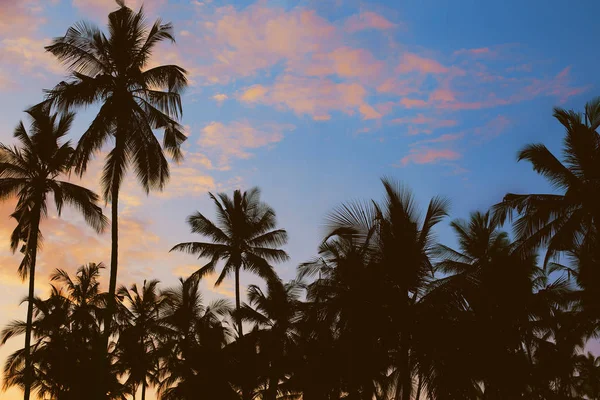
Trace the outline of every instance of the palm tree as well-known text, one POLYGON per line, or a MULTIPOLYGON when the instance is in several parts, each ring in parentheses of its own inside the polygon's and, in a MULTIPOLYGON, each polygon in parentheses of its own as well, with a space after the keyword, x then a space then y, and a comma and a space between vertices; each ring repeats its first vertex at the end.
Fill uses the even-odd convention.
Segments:
POLYGON ((600 193, 597 189, 597 183, 600 178, 600 137, 597 130, 600 125, 600 97, 587 103, 583 114, 558 108, 554 108, 554 116, 565 129, 565 133, 562 162, 542 144, 529 144, 518 153, 518 160, 528 160, 532 165, 534 170, 546 178, 560 194, 507 194, 502 202, 494 207, 497 219, 502 223, 516 211, 519 216, 515 223, 517 238, 523 242, 523 248, 547 245, 546 262, 559 253, 579 247, 587 248, 593 262, 583 265, 579 275, 579 283, 582 287, 592 289, 596 294, 600 286, 600 248, 596 245, 600 231, 600 193))
POLYGON ((105 331, 110 332, 110 324, 115 304, 114 298, 117 286, 118 250, 118 196, 127 168, 133 167, 139 182, 147 193, 152 189, 162 190, 169 176, 169 166, 162 148, 177 162, 183 157, 179 146, 186 138, 178 121, 182 112, 180 94, 187 85, 186 71, 177 65, 162 65, 147 69, 155 45, 165 40, 174 41, 172 24, 159 21, 148 27, 142 8, 137 13, 126 7, 123 1, 116 1, 121 7, 108 15, 108 37, 97 27, 84 22, 77 23, 68 29, 65 36, 57 38, 46 49, 66 65, 70 73, 70 80, 62 82, 47 92, 48 100, 42 104, 55 106, 63 112, 99 103, 102 107, 79 141, 74 159, 75 171, 80 174, 84 173, 91 158, 110 140, 114 139, 114 147, 106 157, 101 181, 105 200, 111 202, 111 255, 108 311, 106 316, 105 331), (154 134, 154 129, 164 130, 163 146, 154 134))
POLYGON ((347 390, 353 398, 371 398, 377 393, 377 381, 384 380, 389 369, 394 371, 393 384, 385 384, 394 389, 392 395, 395 399, 409 400, 413 394, 413 383, 418 357, 414 346, 425 327, 430 324, 427 303, 421 304, 433 279, 433 265, 430 258, 434 247, 433 227, 447 215, 447 201, 438 197, 431 200, 424 218, 418 215, 414 198, 410 191, 388 179, 383 179, 386 197, 383 203, 355 203, 342 206, 330 216, 331 232, 322 245, 319 259, 300 268, 301 275, 320 273, 320 277, 309 291, 309 299, 317 304, 324 303, 328 314, 336 327, 335 331, 346 344, 348 350, 341 353, 346 357, 351 357, 347 365, 351 368, 348 381, 350 385, 347 390), (380 344, 385 344, 386 356, 381 358, 380 344), (362 353, 357 343, 367 343, 362 353), (372 336, 375 330, 380 336, 372 336))
MULTIPOLYGON (((69 142, 61 143, 62 138, 68 134, 74 115, 67 113, 59 119, 56 114, 50 114, 48 110, 27 111, 31 118, 30 135, 21 121, 15 130, 14 135, 20 143, 20 147, 11 147, 0 144, 0 200, 17 195, 18 201, 13 217, 19 221, 11 240, 11 246, 14 252, 18 246, 19 241, 26 237, 25 243, 24 256, 18 270, 20 276, 25 279, 29 273, 29 283, 27 321, 24 352, 26 361, 30 351, 37 251, 41 242, 40 229, 40 221, 47 216, 48 196, 52 193, 59 216, 65 204, 69 204, 80 211, 88 224, 98 232, 102 231, 107 223, 101 209, 97 204, 98 196, 90 190, 59 179, 69 172, 71 160, 74 151, 69 142)), ((24 398, 29 400, 30 392, 29 378, 25 377, 24 398)), ((30 374, 29 361, 27 362, 26 374, 30 374)))
POLYGON ((211 221, 199 212, 189 216, 187 221, 191 228, 192 233, 198 233, 208 237, 213 242, 190 242, 177 244, 171 250, 181 251, 196 255, 200 258, 209 258, 209 262, 193 274, 200 279, 214 272, 217 264, 220 260, 224 260, 225 264, 214 285, 219 286, 227 276, 233 273, 235 277, 235 283, 237 332, 240 339, 243 335, 242 323, 239 313, 241 308, 240 299, 240 270, 244 269, 256 274, 268 282, 278 278, 269 262, 279 262, 288 260, 288 254, 283 250, 276 248, 287 243, 287 232, 282 229, 274 229, 276 225, 275 211, 266 204, 260 201, 260 190, 255 187, 246 192, 235 190, 232 198, 223 192, 217 195, 209 194, 215 205, 217 213, 217 224, 211 221))
POLYGON ((577 365, 578 377, 577 375, 579 394, 585 396, 590 400, 596 400, 600 399, 600 357, 595 357, 592 353, 588 353, 584 355, 582 354, 578 356, 577 365))
MULTIPOLYGON (((34 316, 33 329, 35 342, 32 348, 33 373, 32 386, 42 398, 73 400, 89 397, 100 390, 100 385, 103 385, 100 366, 103 358, 101 324, 106 302, 106 294, 100 291, 98 279, 102 264, 91 263, 79 268, 74 279, 65 270, 56 270, 50 279, 60 285, 53 286, 50 297, 44 301, 38 298, 34 300, 34 316)), ((5 388, 16 385, 24 386, 24 348, 12 354, 5 365, 5 388)), ((111 372, 107 394, 103 398, 124 399, 124 388, 119 381, 115 370, 111 372)), ((12 337, 25 332, 26 322, 14 321, 3 330, 1 342, 3 344, 12 337)))
POLYGON ((162 365, 158 390, 161 399, 168 400, 214 399, 235 400, 240 399, 231 381, 232 359, 224 350, 230 332, 220 319, 230 314, 231 310, 228 301, 218 300, 208 305, 203 305, 197 277, 191 277, 185 280, 181 279, 178 287, 164 291, 165 305, 162 315, 162 321, 168 329, 159 342, 159 349, 162 365))
POLYGON ((118 289, 118 296, 124 303, 120 310, 122 325, 119 329, 119 336, 117 346, 117 356, 121 371, 127 375, 126 386, 131 388, 133 397, 141 384, 141 399, 145 400, 148 382, 157 382, 159 362, 157 342, 167 331, 160 317, 161 310, 164 304, 164 298, 157 292, 158 280, 143 283, 141 290, 134 283, 129 290, 123 286, 118 289))
POLYGON ((295 346, 296 336, 295 324, 297 319, 300 292, 301 288, 297 283, 293 281, 284 285, 277 280, 269 282, 267 295, 256 285, 249 286, 247 296, 250 304, 244 304, 241 310, 241 318, 245 321, 253 323, 255 327, 251 335, 256 336, 259 352, 260 365, 264 366, 264 377, 267 382, 266 389, 262 396, 263 400, 276 400, 280 382, 290 371, 290 354, 295 346))
POLYGON ((476 372, 476 377, 483 382, 486 396, 492 398, 518 398, 526 391, 529 364, 522 344, 533 336, 530 319, 537 314, 534 305, 534 283, 542 272, 536 265, 537 255, 533 252, 525 254, 513 250, 518 246, 510 241, 507 233, 498 229, 498 223, 490 217, 490 213, 474 212, 468 221, 458 220, 452 221, 451 225, 458 238, 460 252, 439 244, 436 253, 440 261, 436 266, 437 271, 445 276, 436 282, 437 289, 460 296, 468 307, 473 323, 469 327, 470 331, 464 335, 474 334, 471 338, 471 353, 474 357, 468 361, 476 372))

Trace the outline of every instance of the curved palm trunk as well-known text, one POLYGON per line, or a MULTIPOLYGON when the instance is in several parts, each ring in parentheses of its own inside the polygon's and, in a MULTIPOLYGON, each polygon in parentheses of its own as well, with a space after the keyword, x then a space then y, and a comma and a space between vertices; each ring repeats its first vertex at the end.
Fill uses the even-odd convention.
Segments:
POLYGON ((29 400, 30 396, 33 371, 30 353, 32 330, 33 306, 35 282, 35 272, 40 215, 40 206, 39 202, 32 211, 32 218, 28 236, 25 257, 29 256, 29 279, 28 302, 26 328, 24 353, 25 353, 25 372, 24 400, 29 400))
POLYGON ((141 400, 145 400, 146 394, 146 384, 145 379, 143 383, 142 381, 142 383, 141 400))

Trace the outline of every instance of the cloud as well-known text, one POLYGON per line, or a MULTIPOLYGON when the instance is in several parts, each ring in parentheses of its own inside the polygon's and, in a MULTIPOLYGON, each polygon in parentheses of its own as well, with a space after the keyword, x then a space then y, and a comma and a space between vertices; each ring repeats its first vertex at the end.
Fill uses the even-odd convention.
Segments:
MULTIPOLYGON (((288 62, 299 59, 310 53, 329 50, 336 32, 336 27, 312 10, 297 8, 287 11, 283 8, 265 6, 263 1, 249 6, 240 11, 231 6, 218 8, 213 16, 204 16, 203 31, 211 58, 208 64, 200 67, 201 72, 211 83, 223 83, 237 77, 251 76, 262 70, 269 68, 281 62, 288 62)), ((203 54, 198 54, 198 58, 204 58, 203 54)), ((202 52, 207 50, 203 45, 202 52)))
POLYGON ((419 164, 427 164, 434 163, 445 160, 448 161, 453 161, 462 158, 460 154, 450 149, 434 149, 423 147, 425 148, 411 149, 409 154, 401 159, 400 162, 402 166, 406 166, 410 163, 419 164))
POLYGON ((19 73, 29 75, 32 73, 39 78, 43 78, 48 73, 57 75, 64 74, 65 70, 52 54, 45 52, 44 46, 48 45, 50 41, 42 39, 36 39, 24 36, 17 38, 7 38, 0 41, 0 62, 5 66, 9 65, 14 67, 19 73))
POLYGON ((359 83, 337 83, 328 78, 321 78, 301 77, 290 75, 285 75, 278 78, 272 86, 268 87, 257 85, 249 88, 240 96, 240 100, 250 103, 260 103, 291 110, 298 115, 308 115, 318 119, 324 119, 329 117, 332 111, 339 111, 352 116, 357 110, 365 120, 381 118, 381 114, 366 102, 367 90, 359 83))
POLYGON ((359 15, 354 15, 348 18, 345 23, 345 29, 349 32, 356 32, 370 29, 381 30, 387 30, 395 28, 397 25, 391 22, 381 15, 374 12, 369 11, 365 11, 358 14, 359 15))
POLYGON ((0 36, 5 37, 18 37, 27 35, 33 32, 42 24, 47 21, 42 15, 39 2, 35 0, 25 0, 13 1, 9 0, 1 2, 2 12, 0 12, 0 36))
POLYGON ((219 156, 219 164, 225 166, 229 164, 231 158, 237 158, 246 159, 252 157, 250 150, 272 145, 282 140, 285 133, 295 129, 294 125, 288 125, 269 123, 260 125, 259 127, 252 126, 248 121, 235 121, 228 124, 224 124, 220 122, 211 122, 202 129, 198 144, 203 148, 215 153, 219 156))
POLYGON ((345 46, 337 48, 331 52, 314 54, 306 64, 301 66, 297 65, 295 67, 300 70, 307 76, 323 76, 336 75, 339 77, 348 79, 359 78, 366 82, 370 80, 375 79, 379 76, 385 67, 385 63, 374 58, 370 51, 363 49, 357 49, 345 46))
MULTIPOLYGON (((92 17, 102 18, 103 23, 109 13, 118 9, 118 6, 116 2, 112 0, 72 0, 72 5, 82 12, 92 17)), ((157 11, 161 7, 167 3, 167 0, 127 0, 126 5, 133 10, 138 11, 143 4, 146 15, 151 15, 157 11)))
POLYGON ((219 93, 212 96, 212 100, 213 99, 220 105, 226 100, 228 99, 228 96, 225 94, 219 93))
POLYGON ((448 72, 448 68, 444 66, 435 60, 423 57, 416 54, 407 52, 403 54, 401 61, 396 70, 399 73, 416 72, 424 74, 443 74, 448 72))

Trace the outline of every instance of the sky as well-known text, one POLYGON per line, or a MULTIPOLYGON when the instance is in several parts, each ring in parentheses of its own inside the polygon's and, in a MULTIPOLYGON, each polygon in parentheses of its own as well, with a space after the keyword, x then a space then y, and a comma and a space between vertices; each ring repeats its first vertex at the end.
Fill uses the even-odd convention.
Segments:
MULTIPOLYGON (((164 192, 145 194, 130 173, 121 194, 119 283, 128 284, 155 277, 168 286, 197 269, 202 262, 189 255, 167 253, 174 244, 195 239, 184 220, 196 210, 213 217, 213 207, 206 193, 261 187, 263 199, 276 210, 280 226, 288 230, 290 261, 275 268, 284 280, 293 279, 298 264, 313 257, 324 234, 324 218, 333 207, 348 200, 381 198, 381 176, 391 177, 411 187, 423 209, 432 196, 443 195, 451 201, 451 218, 466 218, 471 211, 488 209, 508 192, 549 192, 552 188, 525 163, 516 163, 516 153, 526 143, 541 142, 559 153, 564 130, 552 117, 552 106, 581 110, 586 102, 599 94, 598 54, 590 45, 600 32, 595 16, 600 12, 599 1, 511 0, 496 2, 469 0, 399 0, 387 1, 323 0, 303 1, 147 0, 143 3, 150 22, 158 17, 173 23, 177 43, 159 46, 150 64, 178 64, 189 72, 190 85, 183 97, 183 122, 189 139, 184 143, 185 161, 171 166, 171 179, 164 192)), ((42 49, 53 37, 62 36, 70 25, 82 19, 105 27, 108 13, 117 7, 113 0, 0 0, 0 142, 12 145, 14 128, 21 119, 28 125, 22 110, 42 100, 43 92, 65 78, 66 70, 42 49)), ((42 224, 44 246, 38 258, 37 294, 47 294, 49 276, 56 267, 73 272, 85 262, 110 262, 110 233, 97 235, 73 212, 67 211, 59 218, 54 211, 42 224)), ((21 258, 9 252, 9 236, 14 224, 8 219, 15 202, 8 201, 0 205, 0 326, 12 319, 25 319, 26 307, 20 303, 28 289, 15 272, 21 258)), ((234 296, 231 280, 214 289, 214 276, 202 283, 206 299, 234 296)), ((78 114, 69 138, 76 142, 97 110, 92 107, 78 114)), ((102 154, 81 182, 97 191, 102 154)), ((439 224, 439 240, 450 245, 457 244, 448 226, 450 218, 439 224)), ((19 338, 0 348, 0 361, 22 344, 19 338)), ((19 392, 12 390, 0 395, 7 400, 20 398, 19 392)), ((138 9, 142 0, 128 0, 128 6, 138 9)), ((257 279, 243 274, 244 287, 257 279)))

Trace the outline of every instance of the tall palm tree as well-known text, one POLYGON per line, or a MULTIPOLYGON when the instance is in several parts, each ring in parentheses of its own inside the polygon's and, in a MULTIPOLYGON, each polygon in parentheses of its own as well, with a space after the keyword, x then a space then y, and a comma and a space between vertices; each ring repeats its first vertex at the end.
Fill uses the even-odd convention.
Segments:
POLYGON ((74 159, 75 171, 80 174, 84 173, 91 158, 109 141, 114 140, 114 146, 106 158, 101 181, 105 200, 111 202, 111 251, 109 299, 105 330, 110 331, 110 323, 115 305, 114 298, 117 286, 118 250, 118 198, 121 185, 128 168, 133 167, 137 178, 147 193, 152 189, 162 190, 169 176, 169 165, 163 152, 163 148, 176 162, 182 158, 180 146, 186 137, 178 121, 182 112, 180 94, 187 85, 186 71, 177 65, 161 65, 148 69, 152 53, 158 43, 167 40, 174 42, 172 25, 158 20, 151 26, 147 25, 143 9, 136 12, 125 6, 123 1, 116 1, 121 7, 108 15, 108 36, 97 27, 85 22, 79 22, 70 27, 64 36, 56 38, 45 48, 67 67, 71 78, 48 91, 45 106, 52 105, 63 111, 81 108, 94 104, 101 104, 100 110, 79 141, 74 159), (155 128, 164 131, 162 147, 154 132, 155 128))
POLYGON ((148 282, 144 281, 143 286, 139 290, 137 285, 133 284, 130 289, 121 286, 118 291, 118 296, 124 303, 119 312, 121 321, 117 346, 117 356, 121 371, 127 375, 126 386, 131 388, 133 397, 141 384, 141 399, 145 400, 148 382, 152 383, 157 382, 159 362, 158 340, 168 332, 159 315, 164 305, 164 298, 157 292, 158 280, 153 280, 148 282))
POLYGON ((193 233, 198 233, 207 237, 213 242, 189 242, 177 244, 170 251, 181 251, 196 255, 200 258, 208 258, 209 262, 193 274, 200 278, 214 272, 219 261, 224 260, 225 264, 215 283, 218 287, 228 275, 234 274, 235 280, 236 313, 238 337, 243 337, 242 321, 238 312, 241 308, 240 297, 240 273, 242 269, 256 274, 268 282, 278 278, 269 262, 279 262, 288 260, 287 252, 276 247, 284 245, 287 241, 287 232, 282 229, 274 229, 276 225, 275 211, 260 200, 260 189, 253 188, 243 193, 239 190, 235 190, 232 198, 223 192, 217 195, 209 194, 215 205, 217 213, 217 223, 212 222, 200 212, 190 215, 187 221, 193 233))
POLYGON ((68 112, 59 119, 56 114, 50 114, 48 110, 39 109, 27 111, 31 119, 30 134, 21 121, 14 133, 20 145, 12 147, 0 144, 0 201, 17 195, 18 201, 13 217, 19 220, 11 241, 12 250, 16 250, 19 241, 26 237, 23 259, 18 270, 20 276, 24 279, 29 275, 27 322, 24 353, 27 364, 24 391, 25 400, 29 399, 31 387, 29 383, 30 367, 29 357, 31 338, 31 329, 35 283, 35 272, 37 253, 41 241, 40 230, 40 221, 47 216, 48 198, 52 194, 59 216, 65 204, 71 205, 82 213, 87 223, 98 232, 102 231, 107 223, 101 209, 97 204, 98 196, 91 191, 75 184, 60 179, 69 173, 74 151, 69 142, 62 142, 63 137, 68 134, 74 115, 68 112))
POLYGON ((596 294, 600 287, 600 248, 596 245, 600 231, 600 192, 597 187, 600 180, 600 137, 597 130, 600 125, 600 97, 587 103, 583 114, 558 108, 554 108, 554 116, 565 129, 562 162, 542 144, 531 144, 524 147, 518 154, 518 160, 528 160, 532 165, 534 170, 544 176, 560 194, 507 194, 502 202, 494 207, 497 219, 502 222, 516 211, 519 216, 515 223, 515 227, 518 239, 523 241, 523 247, 547 246, 546 262, 559 252, 568 251, 581 246, 588 248, 592 261, 583 265, 579 275, 579 282, 582 287, 593 289, 596 294))

